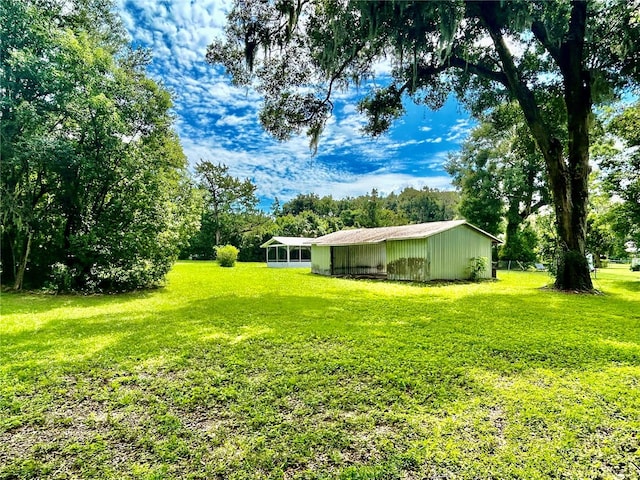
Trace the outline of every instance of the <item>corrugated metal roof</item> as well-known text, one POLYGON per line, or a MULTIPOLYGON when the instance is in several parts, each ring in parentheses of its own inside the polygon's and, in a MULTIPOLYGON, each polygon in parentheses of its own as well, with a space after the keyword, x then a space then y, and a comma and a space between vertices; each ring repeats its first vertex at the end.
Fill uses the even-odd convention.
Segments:
POLYGON ((261 248, 265 248, 276 243, 287 246, 310 246, 315 239, 306 237, 289 237, 275 236, 260 246, 261 248))
POLYGON ((482 234, 488 237, 494 242, 501 243, 499 239, 470 224, 464 220, 456 220, 454 221, 445 221, 390 227, 366 228, 338 231, 315 239, 312 243, 319 246, 327 246, 350 245, 377 243, 393 240, 404 240, 425 238, 462 225, 467 225, 482 234))

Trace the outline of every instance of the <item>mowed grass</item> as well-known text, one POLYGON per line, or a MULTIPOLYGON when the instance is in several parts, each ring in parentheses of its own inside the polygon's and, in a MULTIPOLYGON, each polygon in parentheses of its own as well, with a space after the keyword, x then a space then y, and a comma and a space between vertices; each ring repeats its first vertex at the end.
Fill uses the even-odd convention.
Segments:
POLYGON ((603 295, 571 295, 540 288, 551 282, 546 273, 499 272, 499 281, 470 284, 422 285, 328 278, 312 275, 306 270, 278 270, 255 264, 240 264, 228 270, 209 262, 176 264, 162 290, 117 296, 63 296, 2 294, 0 341, 0 478, 171 478, 272 479, 639 478, 640 469, 640 275, 623 266, 599 271, 595 283, 603 295))

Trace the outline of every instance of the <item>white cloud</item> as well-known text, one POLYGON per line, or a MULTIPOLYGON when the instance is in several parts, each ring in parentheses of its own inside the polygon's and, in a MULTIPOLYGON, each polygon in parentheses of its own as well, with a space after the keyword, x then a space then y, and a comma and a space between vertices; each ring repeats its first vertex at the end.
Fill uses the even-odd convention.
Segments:
POLYGON ((410 187, 419 189, 426 186, 443 190, 452 189, 450 176, 443 176, 423 177, 400 173, 392 173, 380 172, 357 176, 340 181, 335 181, 328 184, 318 185, 310 191, 323 195, 331 195, 335 198, 343 198, 347 196, 353 196, 362 195, 370 192, 375 187, 381 195, 387 195, 393 192, 398 193, 405 188, 410 187))
MULTIPOLYGON (((183 147, 192 165, 201 159, 225 163, 230 169, 230 174, 243 178, 250 178, 258 186, 257 195, 267 198, 277 197, 284 202, 299 194, 312 192, 321 195, 331 195, 335 198, 361 195, 369 192, 375 187, 383 196, 393 192, 398 192, 407 187, 421 188, 425 186, 442 189, 451 189, 451 177, 444 175, 429 176, 416 173, 401 173, 392 171, 393 165, 383 165, 371 172, 362 174, 353 173, 344 169, 324 163, 317 157, 311 156, 306 138, 299 136, 286 143, 273 143, 252 151, 231 149, 217 143, 215 138, 200 140, 196 142, 189 140, 183 141, 183 147)), ((447 153, 441 152, 428 159, 417 162, 415 166, 429 163, 440 168, 447 153)))
POLYGON ((458 119, 454 125, 449 129, 446 139, 449 142, 456 142, 464 140, 470 133, 474 127, 470 119, 458 119))
POLYGON ((349 115, 357 113, 357 106, 353 103, 348 103, 343 107, 342 112, 345 115, 349 115))
MULTIPOLYGON (((257 186, 259 195, 266 198, 278 197, 285 201, 302 192, 314 192, 321 195, 332 195, 337 198, 364 194, 376 187, 383 195, 409 186, 416 187, 451 188, 449 177, 442 175, 430 176, 429 170, 442 171, 442 159, 439 152, 420 158, 408 157, 405 152, 418 150, 422 144, 443 142, 442 135, 432 139, 393 139, 391 134, 372 139, 361 133, 367 118, 356 110, 356 101, 376 82, 375 78, 358 88, 335 92, 333 99, 336 108, 321 138, 318 156, 312 156, 307 138, 301 135, 281 144, 269 137, 258 124, 257 116, 262 99, 254 90, 233 86, 221 68, 205 64, 206 49, 213 39, 222 37, 226 13, 231 7, 231 0, 174 0, 167 6, 154 0, 117 0, 125 25, 135 44, 151 49, 154 61, 149 70, 151 76, 162 82, 173 94, 175 104, 176 128, 191 166, 201 159, 225 163, 234 176, 251 178, 257 186)), ((374 68, 375 75, 386 76, 391 70, 391 62, 382 59, 374 68)), ((446 134, 448 139, 459 134, 467 125, 459 122, 446 134)), ((416 132, 430 132, 431 126, 416 127, 416 132)))
POLYGON ((384 59, 378 59, 373 66, 373 71, 375 75, 380 76, 389 76, 393 69, 393 65, 388 57, 384 59))
POLYGON ((235 126, 244 125, 248 124, 252 122, 252 118, 245 116, 230 115, 226 116, 223 116, 214 124, 219 127, 222 126, 235 126))

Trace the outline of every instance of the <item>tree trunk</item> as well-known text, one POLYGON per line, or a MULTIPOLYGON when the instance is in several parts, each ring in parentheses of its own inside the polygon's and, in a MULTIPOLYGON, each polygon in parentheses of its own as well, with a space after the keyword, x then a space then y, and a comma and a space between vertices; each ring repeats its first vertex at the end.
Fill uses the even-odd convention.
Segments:
POLYGON ((589 268, 585 253, 587 225, 589 158, 589 119, 591 115, 591 88, 589 75, 584 66, 584 39, 587 13, 586 2, 573 2, 572 12, 567 39, 558 52, 558 64, 563 75, 565 103, 567 110, 568 157, 565 179, 560 183, 565 188, 556 194, 563 196, 562 201, 558 202, 556 197, 556 212, 561 249, 555 285, 558 289, 566 290, 589 291, 593 289, 589 268))
POLYGON ((11 258, 11 260, 12 271, 14 282, 17 275, 17 267, 15 245, 15 239, 10 238, 8 242, 7 243, 9 246, 11 258))
POLYGON ((558 264, 555 287, 561 290, 584 291, 593 290, 588 263, 585 256, 586 230, 588 159, 588 135, 586 139, 586 150, 575 147, 579 145, 570 145, 569 161, 567 166, 564 161, 562 148, 556 152, 557 157, 556 161, 547 162, 549 180, 555 211, 557 232, 560 244, 557 259, 558 264), (576 150, 584 150, 587 154, 576 155, 576 150), (585 178, 581 180, 583 171, 587 172, 585 178))
MULTIPOLYGON (((217 203, 215 203, 214 203, 213 214, 214 212, 215 228, 215 243, 214 247, 220 246, 221 231, 220 224, 220 219, 219 221, 220 214, 217 203)), ((212 195, 213 199, 214 197, 214 202, 215 202, 216 196, 212 195)))
MULTIPOLYGON (((588 189, 587 183, 589 167, 588 162, 588 134, 585 139, 581 140, 582 145, 569 145, 569 167, 566 171, 566 177, 561 179, 550 179, 553 186, 553 191, 558 232, 560 243, 559 248, 558 269, 555 284, 556 288, 563 290, 590 291, 593 287, 590 276, 589 267, 585 254, 588 189)), ((571 130, 569 136, 575 136, 571 130)))
POLYGON ((599 250, 598 250, 594 252, 593 256, 594 266, 596 269, 601 268, 602 268, 601 254, 600 254, 599 250))
POLYGON ((23 285, 24 276, 28 262, 28 257, 29 259, 32 237, 32 233, 30 229, 27 235, 26 244, 18 270, 15 277, 15 280, 13 289, 17 291, 22 289, 23 285))
MULTIPOLYGON (((558 264, 555 285, 559 290, 588 291, 593 290, 593 286, 584 247, 586 238, 586 200, 584 208, 578 204, 572 204, 571 198, 581 194, 587 196, 586 184, 583 188, 574 188, 563 195, 561 191, 553 194, 556 206, 556 216, 558 235, 560 242, 557 260, 558 264), (563 201, 555 200, 560 195, 564 196, 563 201)), ((578 184, 573 187, 580 187, 578 184)))
POLYGON ((572 2, 571 15, 568 32, 560 46, 552 42, 541 26, 535 27, 533 33, 560 67, 564 86, 564 100, 567 111, 568 155, 566 160, 564 147, 547 123, 525 79, 521 78, 503 36, 495 14, 496 2, 482 2, 481 17, 487 27, 501 61, 506 80, 506 85, 519 102, 530 130, 545 160, 555 210, 560 246, 555 287, 562 290, 589 291, 593 289, 588 264, 585 255, 589 162, 589 136, 588 125, 591 112, 591 88, 589 74, 584 63, 584 43, 586 27, 587 2, 577 0, 572 2))

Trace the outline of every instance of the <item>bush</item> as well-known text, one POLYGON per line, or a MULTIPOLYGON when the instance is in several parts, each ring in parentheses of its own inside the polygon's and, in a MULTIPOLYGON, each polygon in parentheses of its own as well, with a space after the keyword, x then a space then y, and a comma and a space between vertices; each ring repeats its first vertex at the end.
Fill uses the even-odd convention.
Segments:
POLYGON ((216 252, 216 259, 221 267, 233 267, 237 259, 239 253, 239 249, 231 245, 227 245, 215 248, 216 252))
POLYGON ((72 290, 77 272, 76 272, 63 263, 57 262, 51 266, 51 281, 45 284, 45 288, 57 292, 67 292, 72 290))
POLYGON ((127 259, 109 264, 95 263, 91 268, 82 270, 79 266, 69 266, 59 262, 52 265, 50 279, 44 284, 44 288, 49 291, 59 293, 79 292, 86 293, 111 292, 110 293, 131 291, 142 288, 153 288, 161 285, 164 277, 171 267, 172 263, 171 259, 156 258, 152 259, 145 259, 137 258, 132 261, 127 259))
POLYGON ((483 272, 487 269, 488 263, 488 259, 485 257, 474 257, 470 259, 468 268, 469 276, 470 281, 476 281, 480 279, 483 272))

